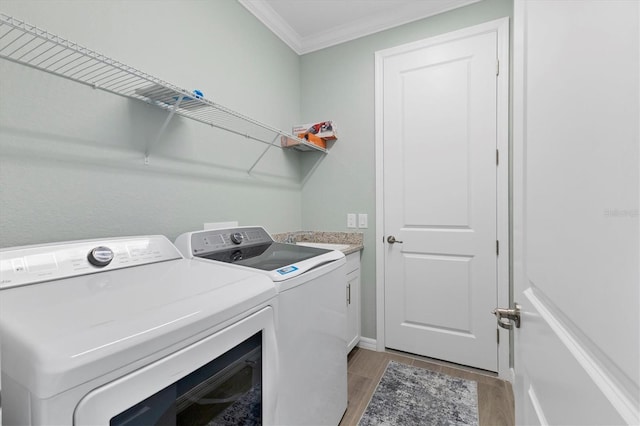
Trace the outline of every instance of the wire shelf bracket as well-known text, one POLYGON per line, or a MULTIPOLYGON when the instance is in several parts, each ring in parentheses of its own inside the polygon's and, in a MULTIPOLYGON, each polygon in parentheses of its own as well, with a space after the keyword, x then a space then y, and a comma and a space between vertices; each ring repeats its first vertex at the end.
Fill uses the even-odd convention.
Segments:
MULTIPOLYGON (((163 124, 159 130, 152 144, 151 145, 155 145, 160 139, 177 110, 179 106, 184 98, 184 96, 180 95, 175 105, 171 110, 171 111, 165 120, 163 124)), ((147 143, 145 150, 145 156, 144 161, 147 166, 149 163, 149 154, 151 146, 147 143)))

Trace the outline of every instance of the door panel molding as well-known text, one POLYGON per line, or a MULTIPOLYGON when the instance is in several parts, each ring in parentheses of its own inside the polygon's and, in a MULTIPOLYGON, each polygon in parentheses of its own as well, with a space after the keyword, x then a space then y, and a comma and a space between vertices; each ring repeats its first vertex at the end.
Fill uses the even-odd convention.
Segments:
MULTIPOLYGON (((509 18, 505 17, 478 25, 415 42, 376 52, 375 57, 375 133, 376 171, 376 323, 377 327, 376 348, 382 352, 385 348, 385 292, 384 279, 385 275, 384 210, 384 189, 383 172, 384 160, 383 137, 383 68, 385 59, 412 51, 477 35, 496 32, 498 61, 497 65, 497 143, 500 159, 497 171, 497 238, 500 242, 500 254, 497 261, 497 305, 509 306, 509 245, 509 134, 509 18)), ((507 330, 499 329, 500 344, 498 346, 498 373, 501 378, 510 379, 512 375, 509 364, 509 334, 507 330)), ((435 231, 455 228, 463 232, 471 232, 468 226, 430 227, 435 231)), ((405 243, 405 250, 411 250, 405 243)))
MULTIPOLYGON (((564 315, 540 289, 536 288, 534 284, 530 282, 530 287, 524 291, 524 295, 535 308, 541 319, 545 322, 547 327, 555 334, 560 342, 571 354, 577 363, 580 364, 591 380, 608 400, 627 424, 640 424, 640 417, 638 411, 637 404, 632 395, 638 395, 640 391, 616 365, 584 334, 580 328, 564 315)), ((612 326, 616 324, 612 322, 612 326)))
POLYGON ((545 426, 549 425, 541 405, 538 398, 537 394, 533 386, 531 384, 527 392, 528 397, 528 401, 532 410, 533 410, 536 415, 539 424, 545 426))
POLYGON ((588 338, 580 338, 576 335, 577 327, 566 322, 566 318, 560 318, 559 309, 555 307, 535 288, 529 288, 523 292, 526 299, 521 301, 525 307, 530 303, 535 309, 534 314, 529 308, 522 313, 522 331, 537 336, 535 347, 520 343, 524 357, 516 367, 521 370, 530 369, 537 372, 537 382, 527 381, 519 384, 525 389, 523 402, 516 399, 516 404, 521 404, 519 411, 527 413, 527 419, 531 419, 531 409, 542 425, 548 424, 549 418, 552 424, 639 424, 633 413, 634 404, 630 396, 603 365, 597 361, 597 356, 590 352, 588 338), (566 410, 567 406, 580 407, 580 411, 566 410), (562 383, 566 378, 570 378, 571 386, 562 383), (610 404, 602 404, 603 397, 608 400, 610 404), (537 352, 541 352, 534 356, 526 356, 537 352))

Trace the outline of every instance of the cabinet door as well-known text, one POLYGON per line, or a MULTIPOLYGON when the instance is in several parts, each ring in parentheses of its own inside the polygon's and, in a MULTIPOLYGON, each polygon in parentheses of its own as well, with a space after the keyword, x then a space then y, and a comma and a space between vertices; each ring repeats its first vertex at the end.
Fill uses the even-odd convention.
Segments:
POLYGON ((346 291, 347 313, 347 352, 353 349, 358 343, 360 339, 360 252, 347 255, 347 286, 346 291))

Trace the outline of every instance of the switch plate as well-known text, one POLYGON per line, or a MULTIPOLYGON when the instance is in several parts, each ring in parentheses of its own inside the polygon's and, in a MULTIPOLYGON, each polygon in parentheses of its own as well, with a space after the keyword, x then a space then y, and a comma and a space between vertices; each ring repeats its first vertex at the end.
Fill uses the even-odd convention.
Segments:
POLYGON ((230 228, 234 228, 239 226, 239 222, 237 221, 230 221, 228 222, 205 222, 204 225, 203 229, 205 230, 222 229, 230 228))
POLYGON ((356 222, 356 214, 352 213, 348 214, 347 215, 347 227, 350 228, 355 228, 357 227, 356 222))
POLYGON ((368 228, 368 214, 365 214, 361 213, 359 214, 358 215, 358 227, 361 228, 368 228))

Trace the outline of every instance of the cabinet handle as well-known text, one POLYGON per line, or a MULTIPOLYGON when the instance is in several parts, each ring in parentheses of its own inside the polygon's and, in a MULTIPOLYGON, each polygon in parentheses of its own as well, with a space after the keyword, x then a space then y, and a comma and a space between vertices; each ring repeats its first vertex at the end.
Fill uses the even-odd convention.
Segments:
POLYGON ((351 287, 349 283, 347 286, 347 301, 348 305, 350 305, 350 301, 351 297, 350 287, 351 287))

